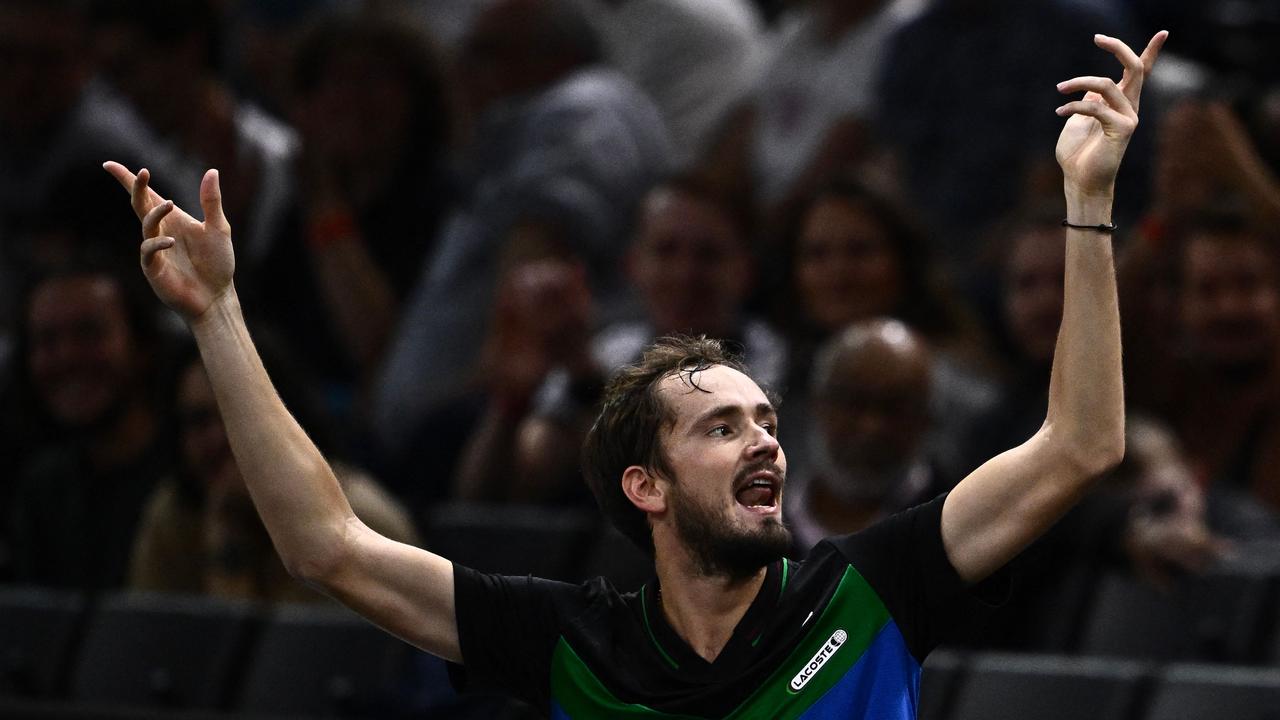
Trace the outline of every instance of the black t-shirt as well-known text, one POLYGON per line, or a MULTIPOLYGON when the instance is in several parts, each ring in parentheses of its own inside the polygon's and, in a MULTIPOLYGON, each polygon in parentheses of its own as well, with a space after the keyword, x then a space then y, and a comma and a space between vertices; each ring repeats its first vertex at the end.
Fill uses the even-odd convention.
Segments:
POLYGON ((915 718, 921 664, 928 653, 981 604, 979 595, 961 581, 944 552, 940 529, 943 496, 887 519, 863 532, 820 542, 803 563, 783 559, 769 566, 763 586, 719 656, 710 664, 695 653, 667 623, 658 605, 659 590, 653 581, 634 593, 620 594, 601 578, 577 586, 534 578, 488 575, 455 565, 455 591, 459 637, 465 668, 454 674, 456 683, 498 688, 533 704, 554 718, 870 718, 893 720, 915 718))

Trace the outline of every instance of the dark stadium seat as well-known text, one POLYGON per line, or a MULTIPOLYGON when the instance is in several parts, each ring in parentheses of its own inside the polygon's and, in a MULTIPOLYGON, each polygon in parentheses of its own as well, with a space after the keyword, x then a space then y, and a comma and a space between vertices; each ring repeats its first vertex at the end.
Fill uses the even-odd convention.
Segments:
POLYGON ((487 572, 512 575, 528 575, 561 580, 576 580, 590 551, 600 522, 598 512, 526 506, 501 506, 454 503, 435 507, 427 518, 428 548, 466 567, 487 572))
POLYGON ((25 586, 0 586, 0 696, 46 697, 58 692, 67 666, 68 656, 84 606, 84 600, 78 594, 25 586))
POLYGON ((1275 667, 1280 667, 1280 601, 1273 602, 1271 616, 1266 628, 1269 632, 1270 642, 1267 644, 1264 656, 1266 664, 1275 667))
POLYGON ((1199 661, 1251 663, 1260 655, 1260 629, 1264 623, 1272 578, 1263 572, 1221 570, 1200 577, 1184 579, 1169 591, 1161 591, 1130 577, 1114 574, 1103 577, 1099 583, 1076 649, 1080 654, 1140 658, 1162 661, 1199 661))
POLYGON ((277 716, 250 716, 239 714, 231 716, 220 710, 184 710, 105 705, 64 700, 24 700, 0 698, 0 719, 9 720, 282 720, 277 716))
POLYGON ((1169 666, 1160 676, 1142 720, 1280 720, 1280 668, 1265 669, 1221 666, 1189 665, 1169 666))
POLYGON ((104 597, 90 617, 71 683, 70 697, 78 701, 146 707, 185 708, 215 708, 226 704, 234 669, 240 665, 254 617, 252 605, 202 597, 141 593, 121 593, 104 597))
POLYGON ((938 649, 929 654, 924 665, 921 681, 919 701, 918 720, 944 720, 964 668, 964 657, 958 652, 942 649, 938 649))
POLYGON ((1077 720, 1128 720, 1138 699, 1139 683, 1148 671, 1144 664, 1130 661, 1052 656, 990 654, 974 656, 948 716, 949 720, 1077 720))
POLYGON ((1280 668, 1280 540, 1257 540, 1245 542, 1236 542, 1232 548, 1232 556, 1239 559, 1235 564, 1244 566, 1261 574, 1267 574, 1271 578, 1269 599, 1264 603, 1265 610, 1261 625, 1257 630, 1262 645, 1258 657, 1260 663, 1280 668))
POLYGON ((264 625, 251 656, 237 707, 243 711, 267 714, 313 715, 326 716, 361 714, 361 709, 377 706, 395 692, 395 683, 402 673, 409 646, 348 611, 332 606, 284 605, 273 610, 264 625))

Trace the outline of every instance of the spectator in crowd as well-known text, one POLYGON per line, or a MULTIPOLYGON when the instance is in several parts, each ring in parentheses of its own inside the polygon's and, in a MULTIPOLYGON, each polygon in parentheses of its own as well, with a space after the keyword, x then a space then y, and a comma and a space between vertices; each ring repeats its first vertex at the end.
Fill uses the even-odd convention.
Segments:
POLYGON ((303 32, 294 55, 288 112, 303 141, 294 167, 299 188, 293 230, 253 258, 247 293, 258 299, 259 321, 268 323, 308 363, 325 387, 331 407, 345 416, 356 398, 376 373, 424 259, 428 257, 452 196, 447 169, 454 110, 444 68, 428 38, 402 17, 372 11, 325 14, 303 32))
MULTIPOLYGON (((1057 132, 1056 117, 1043 109, 1057 106, 1055 82, 1073 72, 1105 76, 1107 67, 1073 39, 1100 32, 1119 37, 1123 30, 1090 14, 1082 6, 1059 0, 1031 3, 1020 0, 934 0, 925 12, 895 34, 880 63, 878 126, 899 162, 908 195, 930 233, 940 262, 952 276, 964 276, 971 267, 982 228, 1027 201, 1027 196, 1057 198, 1062 176, 1038 152, 1057 132)), ((1137 188, 1123 188, 1116 195, 1128 206, 1139 207, 1144 188, 1140 181, 1137 188)), ((1122 183, 1145 176, 1139 150, 1138 163, 1127 167, 1122 183)), ((1121 224, 1134 214, 1123 205, 1117 212, 1121 224)))
POLYGON ((498 292, 494 317, 483 355, 486 389, 483 412, 463 447, 452 489, 453 496, 464 501, 550 503, 590 501, 575 468, 577 446, 561 446, 585 434, 583 415, 592 407, 603 387, 600 371, 591 355, 594 303, 581 265, 557 259, 546 259, 522 265, 506 275, 498 292), (539 390, 553 374, 568 379, 557 404, 564 415, 554 427, 534 430, 539 390), (542 464, 531 462, 531 455, 546 459, 542 464))
MULTIPOLYGON (((100 244, 99 239, 131 236, 134 231, 128 214, 100 200, 111 188, 101 180, 99 166, 105 157, 125 156, 179 179, 180 173, 172 157, 160 150, 152 133, 129 106, 94 77, 91 27, 83 0, 12 0, 0 3, 0 314, 18 313, 16 291, 24 283, 23 273, 49 255, 78 253, 91 246, 136 276, 136 254, 114 242, 100 244), (38 242, 50 215, 72 231, 54 248, 38 242)), ((180 190, 175 182, 175 199, 185 203, 197 201, 188 184, 180 190)))
POLYGON ((1277 361, 1280 357, 1280 278, 1274 227, 1259 227, 1242 214, 1218 214, 1189 219, 1171 239, 1175 263, 1174 284, 1178 326, 1177 343, 1164 358, 1144 358, 1152 367, 1142 370, 1165 379, 1158 388, 1143 383, 1139 403, 1165 417, 1174 426, 1200 481, 1210 488, 1238 489, 1250 494, 1276 512, 1280 512, 1280 425, 1277 415, 1278 385, 1277 361))
POLYGON ((713 139, 721 132, 731 111, 753 90, 767 54, 758 11, 747 0, 574 0, 582 6, 599 32, 608 60, 630 78, 652 98, 665 119, 673 146, 675 167, 686 171, 709 151, 713 139))
POLYGON ((925 438, 930 429, 929 405, 932 353, 921 336, 899 320, 871 320, 853 324, 824 343, 815 362, 810 393, 815 422, 800 442, 808 444, 809 463, 805 478, 791 472, 788 517, 797 549, 803 553, 824 537, 855 533, 896 512, 925 501, 954 485, 958 478, 951 477, 930 457, 925 438))
POLYGON ((240 0, 224 5, 227 19, 224 76, 236 89, 237 93, 277 117, 285 117, 291 94, 289 71, 294 50, 300 36, 315 17, 332 10, 335 5, 352 5, 331 0, 240 0))
POLYGON ((710 158, 710 171, 732 185, 745 181, 763 211, 766 227, 775 231, 827 180, 871 157, 875 146, 871 130, 876 84, 887 44, 897 30, 919 12, 919 0, 806 0, 794 4, 782 18, 772 41, 771 57, 761 73, 751 98, 739 108, 710 158))
POLYGON ((26 424, 48 428, 42 433, 28 429, 28 446, 12 470, 16 479, 12 506, 5 509, 12 528, 15 575, 20 581, 90 591, 114 588, 124 583, 131 541, 147 494, 169 467, 171 458, 155 397, 165 386, 161 331, 144 299, 140 302, 114 274, 90 266, 53 269, 34 282, 25 297, 19 356, 26 394, 18 406, 26 424))
POLYGON ((578 472, 578 455, 606 377, 625 364, 634 362, 656 338, 670 334, 705 335, 723 338, 742 347, 746 360, 765 384, 778 385, 786 369, 785 341, 763 321, 744 313, 743 306, 757 269, 748 243, 749 211, 724 199, 700 181, 683 176, 661 183, 647 194, 626 260, 627 276, 642 300, 644 319, 613 322, 591 336, 591 297, 580 270, 561 262, 540 263, 512 272, 501 292, 488 354, 492 381, 488 409, 465 450, 456 493, 466 499, 548 501, 576 498, 591 502, 578 472))
MULTIPOLYGON (((606 313, 618 303, 608 292, 622 286, 618 275, 630 222, 643 193, 668 166, 669 151, 663 123, 652 103, 620 74, 600 67, 601 53, 588 23, 568 0, 501 0, 482 12, 470 32, 458 63, 469 144, 465 152, 465 195, 454 208, 412 294, 380 378, 375 399, 375 430, 389 464, 397 467, 415 439, 432 438, 423 428, 435 413, 475 392, 475 361, 483 343, 501 275, 522 263, 545 257, 571 258, 582 263, 606 313)), ((448 424, 458 426, 456 412, 448 424)))
MULTIPOLYGON (((129 586, 139 590, 201 594, 266 601, 319 601, 324 597, 291 577, 276 554, 252 503, 232 455, 204 367, 192 348, 178 373, 174 401, 178 453, 176 473, 159 484, 147 500, 130 559, 129 586)), ((334 459, 335 474, 357 517, 386 536, 404 543, 417 544, 416 532, 406 512, 365 472, 334 459)), ((258 343, 277 378, 277 387, 315 442, 333 457, 334 435, 297 370, 278 358, 261 332, 258 343)))
POLYGON ((853 322, 883 316, 896 317, 924 335, 935 346, 969 359, 979 352, 974 327, 965 310, 948 293, 946 281, 937 273, 924 231, 911 220, 911 211, 869 181, 844 175, 821 188, 805 205, 789 253, 791 284, 789 308, 796 314, 788 321, 803 338, 823 338, 853 322))
POLYGON ((1192 468, 1170 427, 1152 419, 1137 416, 1129 419, 1127 433, 1127 459, 1103 486, 1103 492, 1118 496, 1128 509, 1118 545, 1130 569, 1140 577, 1157 586, 1165 586, 1206 569, 1229 548, 1226 538, 1243 538, 1222 513, 1216 518, 1210 509, 1206 494, 1197 482, 1192 468))
POLYGON ((1236 112, 1222 102, 1183 98, 1161 118, 1157 138, 1157 151, 1153 179, 1153 202, 1119 261, 1118 272, 1126 318, 1141 318, 1142 322, 1126 322, 1125 340, 1130 367, 1130 384, 1141 398, 1157 392, 1170 378, 1156 370, 1160 359, 1176 353, 1169 340, 1180 335, 1175 291, 1170 279, 1179 260, 1169 243, 1174 230, 1195 222, 1198 216, 1232 207, 1260 227, 1280 226, 1280 185, 1270 164, 1236 112))
POLYGON ((297 191, 293 170, 299 142, 294 131, 256 106, 237 97, 223 75, 227 23, 221 3, 211 0, 107 0, 99 5, 97 32, 103 76, 123 93, 187 169, 183 182, 197 182, 204 167, 218 167, 227 184, 226 204, 240 219, 240 254, 247 277, 282 232, 297 191), (157 49, 155 53, 137 53, 139 46, 157 49))
MULTIPOLYGON (((1158 142, 1157 167, 1153 178, 1155 207, 1148 222, 1163 225, 1176 222, 1188 214, 1206 210, 1226 199, 1238 198, 1251 214, 1262 222, 1272 224, 1280 222, 1280 183, 1242 120, 1231 106, 1220 100, 1209 101, 1185 98, 1171 109, 1161 120, 1158 142)), ((1149 231, 1156 232, 1167 228, 1153 227, 1149 231)))
MULTIPOLYGON (((842 177, 827 184, 805 207, 788 255, 790 287, 782 293, 784 321, 792 337, 792 359, 783 414, 790 433, 804 427, 811 413, 806 412, 809 375, 815 348, 851 323, 878 318, 896 318, 923 336, 933 349, 930 414, 941 430, 929 439, 939 444, 936 457, 957 458, 959 451, 948 438, 958 437, 960 428, 990 401, 991 390, 981 374, 985 364, 984 351, 977 328, 958 299, 951 298, 943 279, 936 274, 924 234, 909 220, 908 212, 864 180, 842 177)), ((793 467, 804 467, 806 448, 793 446, 789 454, 793 467)))

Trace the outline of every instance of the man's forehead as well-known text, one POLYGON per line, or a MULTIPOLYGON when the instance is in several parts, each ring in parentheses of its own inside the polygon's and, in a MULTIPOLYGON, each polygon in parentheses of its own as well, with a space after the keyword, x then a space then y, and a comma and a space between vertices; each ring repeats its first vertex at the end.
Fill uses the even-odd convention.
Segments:
POLYGON ((704 369, 673 373, 661 379, 658 389, 663 398, 676 413, 677 422, 691 418, 702 409, 729 404, 740 404, 751 409, 761 404, 770 404, 769 398, 754 380, 741 371, 722 365, 715 365, 704 369))

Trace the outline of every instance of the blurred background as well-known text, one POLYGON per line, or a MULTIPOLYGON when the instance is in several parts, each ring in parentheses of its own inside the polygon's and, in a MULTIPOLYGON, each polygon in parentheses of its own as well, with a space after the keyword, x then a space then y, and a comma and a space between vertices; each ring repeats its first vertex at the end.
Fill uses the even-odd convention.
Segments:
POLYGON ((529 710, 500 698, 456 696, 442 663, 381 635, 284 573, 239 478, 199 355, 181 322, 152 297, 137 266, 138 226, 123 192, 99 167, 107 158, 151 170, 156 189, 192 210, 203 169, 218 167, 237 252, 237 287, 269 372, 289 407, 332 462, 357 514, 378 531, 483 570, 577 580, 603 574, 622 590, 639 588, 651 568, 599 515, 577 471, 578 449, 607 376, 664 333, 706 334, 730 340, 760 379, 784 397, 779 433, 790 463, 785 511, 801 558, 819 537, 852 531, 950 488, 983 460, 1028 438, 1042 423, 1063 291, 1062 184, 1052 151, 1059 128, 1057 81, 1121 69, 1090 40, 1099 31, 1140 47, 1159 28, 1173 35, 1143 93, 1142 120, 1119 177, 1115 221, 1130 421, 1127 459, 1074 511, 1016 561, 1010 601, 931 658, 923 685, 922 718, 1273 718, 1280 705, 1280 34, 1280 5, 1259 0, 367 0, 4 0, 0 15, 0 716, 52 718, 359 717, 525 718, 529 710))

